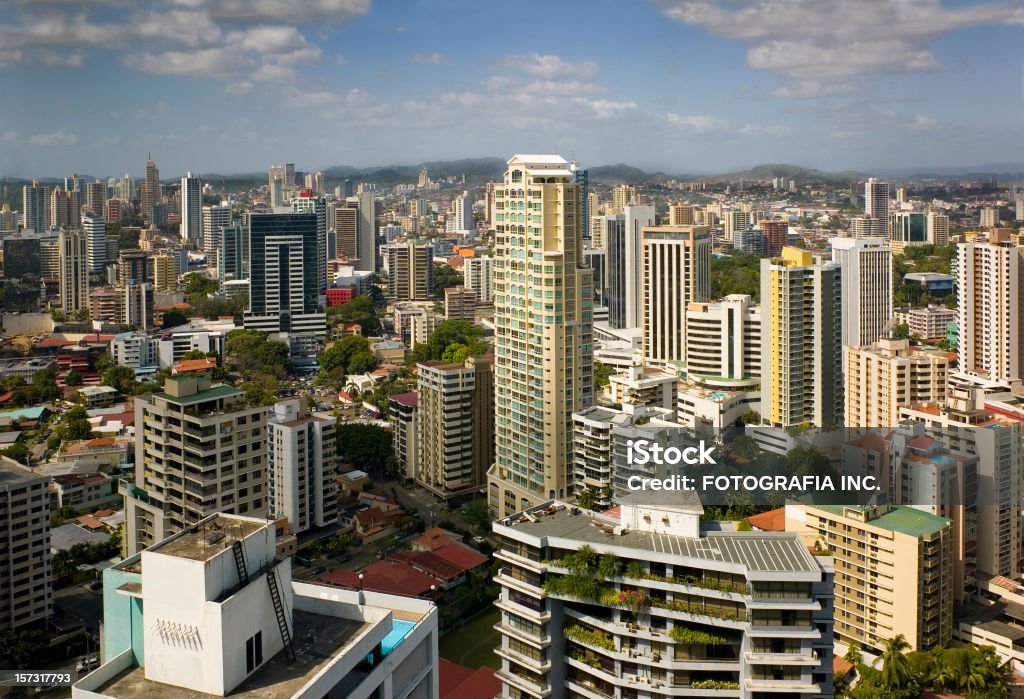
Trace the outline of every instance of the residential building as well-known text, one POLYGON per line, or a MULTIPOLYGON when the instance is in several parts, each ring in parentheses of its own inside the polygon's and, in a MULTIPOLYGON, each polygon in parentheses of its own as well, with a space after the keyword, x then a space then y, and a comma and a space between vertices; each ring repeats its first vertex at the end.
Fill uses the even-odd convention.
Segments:
POLYGON ((421 446, 418 430, 418 392, 408 392, 403 394, 392 395, 389 399, 389 414, 392 431, 393 444, 397 465, 406 478, 410 480, 415 479, 419 470, 421 446))
POLYGON ((327 240, 328 236, 327 215, 327 202, 323 196, 317 195, 308 189, 302 189, 290 201, 292 213, 313 214, 316 219, 315 254, 315 269, 312 273, 318 290, 325 289, 328 283, 327 274, 327 240))
POLYGON ((121 313, 118 322, 125 325, 142 330, 148 330, 153 328, 153 290, 151 284, 132 281, 118 290, 122 297, 121 313))
POLYGON ((155 223, 153 211, 153 207, 161 201, 162 193, 159 178, 159 171, 156 167, 154 161, 148 156, 145 167, 145 179, 141 185, 139 195, 141 212, 143 216, 149 218, 151 223, 155 223))
POLYGON ((222 228, 231 225, 232 213, 232 207, 226 204, 202 207, 202 237, 197 241, 201 246, 212 266, 219 265, 218 257, 222 246, 222 228))
POLYGON ((754 223, 754 213, 747 208, 725 211, 724 213, 724 241, 733 241, 735 231, 746 230, 752 227, 754 223))
POLYGON ((864 194, 865 200, 864 212, 866 216, 874 219, 880 222, 885 222, 889 221, 889 211, 890 189, 889 183, 880 181, 875 178, 870 178, 865 184, 864 194))
POLYGON ((383 248, 388 270, 388 296, 398 301, 424 301, 434 297, 433 280, 433 265, 434 247, 428 243, 420 243, 413 239, 404 242, 388 244, 383 248))
POLYGON ((158 361, 160 368, 171 368, 181 361, 183 355, 193 350, 209 353, 223 354, 226 335, 235 328, 234 320, 229 318, 212 321, 201 319, 191 319, 189 323, 162 331, 158 340, 158 361))
POLYGON ((622 213, 627 206, 637 203, 636 189, 634 185, 622 184, 613 188, 612 204, 610 213, 622 213))
POLYGON ((762 342, 761 375, 765 389, 762 395, 762 420, 765 425, 785 428, 797 425, 810 425, 825 429, 841 426, 843 418, 842 329, 842 279, 839 265, 815 261, 810 251, 785 246, 781 257, 761 260, 760 285, 762 342))
POLYGON ((980 209, 979 220, 979 227, 984 228, 991 228, 999 226, 999 213, 997 208, 993 207, 984 207, 980 209))
POLYGON ((727 387, 756 387, 760 381, 762 360, 762 324, 761 309, 748 295, 734 294, 713 303, 690 302, 686 310, 686 332, 685 341, 687 349, 686 373, 688 380, 705 385, 727 387))
POLYGON ((853 238, 868 238, 879 237, 888 238, 888 227, 889 223, 888 219, 878 219, 868 216, 859 216, 849 218, 849 235, 853 238))
POLYGON ((494 258, 485 255, 466 258, 463 265, 464 280, 465 288, 473 291, 477 296, 478 301, 482 304, 492 304, 494 284, 494 258))
POLYGON ((617 296, 621 299, 622 314, 621 325, 612 327, 642 327, 644 318, 644 301, 645 266, 644 229, 655 225, 656 217, 654 206, 628 203, 622 208, 621 230, 618 218, 612 219, 606 224, 605 239, 609 255, 607 277, 612 286, 609 290, 608 297, 617 296), (614 260, 613 246, 619 251, 620 261, 614 260), (621 243, 617 237, 620 231, 623 237, 621 243))
POLYGON ((843 348, 845 385, 845 425, 849 427, 892 427, 898 424, 900 417, 900 408, 916 403, 936 403, 945 401, 949 375, 949 360, 944 352, 933 350, 910 349, 909 340, 884 338, 870 345, 848 346, 843 348))
POLYGON ((773 220, 761 220, 758 225, 764 236, 764 255, 768 257, 775 257, 781 254, 782 248, 786 246, 788 239, 789 222, 784 220, 773 220))
POLYGON ((61 308, 66 314, 89 308, 89 286, 88 241, 84 230, 73 228, 66 228, 61 230, 58 236, 60 276, 59 275, 61 308))
POLYGON ((124 546, 128 556, 146 548, 216 512, 222 512, 261 517, 268 513, 267 468, 267 407, 247 404, 243 390, 199 379, 178 376, 165 379, 164 391, 135 398, 135 426, 141 433, 136 440, 134 482, 122 481, 121 491, 125 498, 124 546))
POLYGON ((922 308, 912 308, 907 311, 906 318, 909 334, 914 337, 933 342, 945 338, 948 324, 957 321, 957 312, 953 310, 940 306, 930 304, 922 308))
POLYGON ((152 273, 149 253, 145 252, 127 251, 119 253, 117 261, 117 285, 123 286, 133 281, 138 282, 149 282, 152 278, 152 273))
MULTIPOLYGON (((41 185, 37 180, 33 180, 32 185, 23 185, 22 225, 24 229, 29 229, 38 233, 46 232, 51 227, 50 190, 49 186, 41 185)), ((74 226, 78 223, 76 218, 74 226)))
POLYGON ((158 367, 158 343, 156 338, 151 338, 146 332, 130 331, 116 334, 111 341, 110 350, 112 359, 115 364, 135 369, 158 367))
POLYGON ((449 287, 444 289, 444 315, 447 320, 461 320, 474 321, 476 316, 477 297, 475 292, 459 285, 458 287, 449 287))
POLYGON ((287 518, 290 531, 297 535, 316 527, 325 527, 337 522, 338 510, 336 477, 337 471, 336 417, 325 414, 308 414, 302 401, 297 398, 276 403, 267 424, 267 452, 269 491, 269 511, 273 516, 287 518))
POLYGON ((608 398, 613 405, 627 404, 672 410, 675 406, 678 378, 675 373, 656 368, 633 364, 624 370, 609 377, 608 398))
POLYGON ((326 315, 320 306, 319 297, 322 286, 317 280, 318 258, 317 246, 318 226, 316 213, 257 213, 249 214, 250 264, 250 283, 249 308, 244 315, 243 321, 245 328, 274 333, 305 334, 320 337, 326 336, 326 315))
POLYGON ((179 256, 167 253, 160 253, 152 257, 154 288, 154 292, 172 292, 177 290, 180 271, 179 268, 179 256))
POLYGON ((207 517, 105 571, 102 635, 102 666, 77 680, 71 691, 72 699, 140 699, 156 696, 230 696, 248 699, 271 697, 310 699, 325 697, 359 697, 439 699, 436 607, 429 601, 362 590, 348 590, 292 581, 291 558, 279 554, 278 522, 219 513, 207 517))
POLYGON ((193 248, 203 246, 204 216, 202 212, 202 189, 200 177, 189 172, 180 181, 180 236, 182 241, 190 244, 193 248))
POLYGON ((830 242, 832 251, 832 262, 840 266, 845 291, 842 295, 842 344, 856 346, 871 344, 883 337, 892 317, 892 250, 883 240, 866 238, 832 238, 830 242))
POLYGON ((593 275, 582 259, 581 206, 579 185, 564 159, 555 155, 515 155, 509 160, 502 187, 496 190, 495 277, 495 363, 496 461, 488 476, 488 501, 492 511, 502 517, 551 498, 568 496, 572 454, 572 413, 593 403, 592 347, 593 275), (541 272, 529 271, 529 264, 540 265, 541 272), (517 211, 531 211, 529 221, 517 211))
POLYGON ((695 206, 680 203, 669 205, 668 225, 695 225, 697 222, 695 218, 695 206))
POLYGON ((712 240, 708 226, 658 226, 643 228, 643 272, 642 279, 643 309, 641 317, 644 330, 643 352, 646 359, 656 363, 684 363, 686 359, 686 310, 691 302, 708 300, 710 289, 710 263, 712 240))
POLYGON ((743 254, 759 257, 766 257, 766 240, 762 230, 755 228, 748 228, 734 231, 731 239, 732 241, 733 249, 743 254))
POLYGON ((651 500, 650 493, 643 504, 628 498, 618 509, 599 515, 554 500, 498 521, 492 527, 502 543, 496 555, 502 566, 498 574, 501 643, 498 650, 503 697, 619 696, 623 691, 652 699, 717 694, 751 699, 781 692, 790 697, 830 696, 832 681, 832 559, 812 556, 795 534, 752 532, 710 532, 701 530, 701 503, 676 496, 651 500), (599 559, 622 571, 606 578, 596 572, 599 559))
POLYGON ((928 243, 937 246, 945 246, 949 244, 950 221, 948 215, 932 211, 927 213, 926 220, 926 238, 928 243))
POLYGON ((6 456, 1 456, 0 462, 0 535, 2 542, 0 549, 0 589, 3 593, 0 603, 0 629, 11 631, 30 624, 38 624, 48 618, 52 611, 50 539, 50 495, 48 489, 49 477, 37 474, 6 456))
POLYGON ((87 241, 87 250, 88 268, 90 273, 98 273, 103 271, 107 263, 107 251, 106 224, 102 215, 89 212, 84 212, 81 218, 81 225, 87 241))
POLYGON ((220 247, 217 253, 217 264, 218 278, 222 280, 235 280, 248 279, 250 259, 249 248, 250 243, 248 225, 243 225, 240 221, 236 221, 231 224, 222 227, 220 234, 220 247))
POLYGON ((953 535, 950 520, 915 508, 891 504, 856 506, 798 504, 786 506, 786 530, 808 535, 820 549, 830 552, 835 561, 834 600, 834 631, 836 639, 849 645, 853 642, 879 653, 888 641, 901 634, 914 650, 926 651, 936 646, 948 646, 952 637, 954 585, 953 574, 953 535))
POLYGON ((475 230, 472 209, 472 202, 467 191, 466 191, 452 199, 451 210, 451 215, 446 222, 446 232, 451 233, 463 233, 475 230))
POLYGON ((1014 384, 1024 379, 1024 257, 1024 248, 1014 244, 1008 235, 992 232, 987 241, 958 244, 956 264, 958 303, 959 349, 958 372, 975 379, 991 383, 1014 384))
POLYGON ((436 361, 418 364, 417 436, 419 443, 419 458, 415 477, 417 483, 444 500, 485 488, 487 471, 494 462, 494 413, 495 389, 491 359, 487 357, 469 357, 463 363, 443 364, 436 361))
POLYGON ((395 331, 409 349, 413 348, 417 344, 426 344, 434 330, 445 318, 435 312, 433 302, 406 302, 394 305, 393 314, 395 331))

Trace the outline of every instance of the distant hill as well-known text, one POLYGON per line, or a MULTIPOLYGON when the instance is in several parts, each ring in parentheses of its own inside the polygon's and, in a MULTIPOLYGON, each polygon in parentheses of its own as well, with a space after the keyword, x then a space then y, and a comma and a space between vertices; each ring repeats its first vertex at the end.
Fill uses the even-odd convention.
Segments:
POLYGON ((779 177, 796 180, 799 184, 818 182, 833 184, 841 184, 852 180, 863 179, 865 174, 853 171, 847 171, 832 173, 810 168, 786 164, 763 164, 745 171, 711 176, 706 179, 717 182, 732 181, 740 179, 755 180, 769 180, 775 177, 779 177))

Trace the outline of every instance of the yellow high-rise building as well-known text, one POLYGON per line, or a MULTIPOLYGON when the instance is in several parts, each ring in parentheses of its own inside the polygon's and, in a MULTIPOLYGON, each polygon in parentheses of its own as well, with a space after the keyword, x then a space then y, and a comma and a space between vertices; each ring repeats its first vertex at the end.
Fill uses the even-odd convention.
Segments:
POLYGON ((152 257, 154 276, 154 292, 172 292, 177 290, 179 271, 179 257, 175 255, 163 253, 152 257))
POLYGON ((567 161, 556 155, 514 155, 509 161, 503 184, 495 192, 494 320, 495 328, 495 463, 488 475, 488 501, 493 514, 503 517, 557 497, 568 497, 572 463, 573 413, 593 403, 592 355, 592 270, 584 265, 581 236, 581 192, 567 161))
POLYGON ((811 252, 798 248, 784 246, 781 257, 761 260, 762 366, 762 416, 765 424, 783 428, 804 425, 828 429, 841 425, 843 417, 842 330, 842 285, 840 268, 838 264, 815 261, 811 252))
POLYGON ((895 427, 899 422, 899 408, 916 403, 945 402, 949 370, 949 361, 945 353, 937 350, 910 350, 908 339, 882 339, 872 345, 844 347, 845 405, 845 425, 851 427, 895 427))

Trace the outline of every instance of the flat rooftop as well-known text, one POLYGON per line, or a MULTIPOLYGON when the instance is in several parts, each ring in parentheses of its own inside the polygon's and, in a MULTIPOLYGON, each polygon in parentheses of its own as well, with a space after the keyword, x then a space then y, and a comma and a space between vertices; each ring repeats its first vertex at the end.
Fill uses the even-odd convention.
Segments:
POLYGON ((198 391, 194 394, 183 396, 173 396, 165 392, 156 393, 152 396, 157 399, 180 405, 191 405, 226 397, 243 394, 241 390, 230 386, 220 385, 203 390, 198 391))
MULTIPOLYGON (((374 624, 365 623, 295 610, 293 618, 296 661, 289 665, 284 652, 280 652, 227 696, 239 699, 279 699, 292 696, 323 669, 332 658, 342 654, 346 647, 374 624)), ((96 690, 97 694, 127 699, 203 699, 217 696, 165 684, 146 679, 144 668, 133 666, 96 690)))
POLYGON ((697 538, 631 530, 619 535, 612 534, 612 527, 621 524, 628 526, 628 522, 617 522, 580 510, 573 516, 573 507, 566 507, 553 513, 538 517, 537 522, 521 521, 511 525, 506 524, 516 516, 497 522, 538 538, 566 539, 583 543, 635 549, 695 559, 696 561, 738 565, 751 572, 780 573, 789 572, 820 573, 821 568, 796 533, 744 532, 708 532, 697 538))
MULTIPOLYGON (((912 536, 921 536, 936 533, 949 526, 951 520, 912 507, 893 505, 889 512, 866 522, 867 525, 912 536)), ((835 516, 843 517, 846 510, 851 509, 861 510, 862 508, 839 505, 813 504, 809 508, 824 511, 835 516)))
POLYGON ((193 560, 206 561, 228 548, 237 540, 244 539, 270 523, 217 514, 174 537, 166 540, 152 547, 147 551, 193 560))

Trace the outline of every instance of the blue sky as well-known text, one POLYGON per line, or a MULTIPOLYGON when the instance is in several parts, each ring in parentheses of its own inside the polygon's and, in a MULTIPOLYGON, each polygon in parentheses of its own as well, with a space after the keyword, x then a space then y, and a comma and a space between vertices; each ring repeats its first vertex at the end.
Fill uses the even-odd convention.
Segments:
POLYGON ((512 3, 465 0, 185 0, 152 4, 126 0, 4 0, 5 22, 0 28, 0 174, 26 176, 139 174, 149 151, 166 178, 192 171, 227 173, 260 170, 285 160, 306 171, 343 163, 360 166, 555 151, 589 166, 620 162, 677 173, 726 172, 766 162, 785 162, 831 170, 970 165, 1024 160, 1024 0, 957 2, 934 0, 522 0, 512 3))

